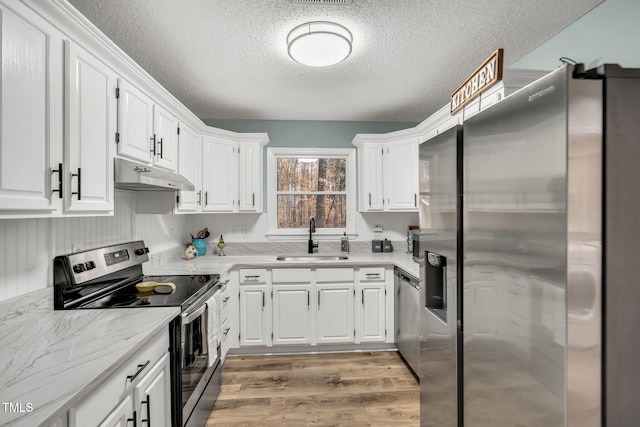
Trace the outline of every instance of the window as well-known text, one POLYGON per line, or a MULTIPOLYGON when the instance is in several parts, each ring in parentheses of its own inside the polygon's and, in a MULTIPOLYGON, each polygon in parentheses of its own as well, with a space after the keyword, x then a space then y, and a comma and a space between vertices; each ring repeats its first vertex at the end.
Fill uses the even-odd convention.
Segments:
POLYGON ((290 148, 268 148, 268 207, 269 229, 271 235, 287 235, 299 237, 308 233, 310 219, 314 217, 316 224, 316 235, 340 235, 345 231, 350 234, 354 234, 355 202, 355 149, 312 149, 290 148))

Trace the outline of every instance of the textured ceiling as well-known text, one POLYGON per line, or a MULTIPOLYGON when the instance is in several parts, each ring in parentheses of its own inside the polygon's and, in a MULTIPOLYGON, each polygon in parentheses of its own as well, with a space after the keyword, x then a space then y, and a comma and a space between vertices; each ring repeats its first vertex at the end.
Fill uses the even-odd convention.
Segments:
POLYGON ((450 93, 497 48, 504 48, 507 67, 534 49, 598 4, 600 0, 354 0, 352 6, 292 4, 287 0, 68 0, 171 93, 202 119, 326 120, 420 122, 447 103, 450 93), (285 38, 293 27, 310 20, 331 20, 348 27, 354 38, 352 55, 340 64, 322 68, 304 67, 287 56, 285 38))

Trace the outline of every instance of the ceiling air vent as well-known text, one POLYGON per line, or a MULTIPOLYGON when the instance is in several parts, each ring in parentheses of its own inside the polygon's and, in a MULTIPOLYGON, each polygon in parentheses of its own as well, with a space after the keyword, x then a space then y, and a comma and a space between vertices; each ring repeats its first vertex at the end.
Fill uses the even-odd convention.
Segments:
POLYGON ((291 0, 292 5, 293 4, 309 4, 330 5, 352 5, 352 0, 291 0))

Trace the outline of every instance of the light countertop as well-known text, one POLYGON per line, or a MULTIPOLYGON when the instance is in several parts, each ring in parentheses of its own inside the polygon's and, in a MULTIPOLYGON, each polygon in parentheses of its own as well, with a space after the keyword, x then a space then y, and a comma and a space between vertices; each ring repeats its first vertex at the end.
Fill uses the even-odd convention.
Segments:
POLYGON ((0 425, 25 426, 36 426, 64 415, 66 409, 75 404, 85 395, 93 391, 151 338, 179 314, 179 307, 130 308, 77 310, 53 310, 53 289, 49 287, 0 303, 0 396, 2 403, 14 403, 13 412, 7 404, 0 407, 0 425))
POLYGON ((281 253, 257 255, 225 256, 219 256, 215 254, 209 254, 189 260, 177 257, 174 261, 164 262, 160 265, 143 265, 144 273, 150 275, 181 274, 223 274, 235 268, 242 268, 263 267, 267 268, 311 266, 315 267, 352 266, 397 266, 415 277, 419 277, 419 265, 413 261, 412 255, 404 252, 390 252, 388 253, 351 253, 347 254, 349 258, 345 260, 333 261, 326 260, 309 262, 303 261, 278 261, 275 257, 281 253))

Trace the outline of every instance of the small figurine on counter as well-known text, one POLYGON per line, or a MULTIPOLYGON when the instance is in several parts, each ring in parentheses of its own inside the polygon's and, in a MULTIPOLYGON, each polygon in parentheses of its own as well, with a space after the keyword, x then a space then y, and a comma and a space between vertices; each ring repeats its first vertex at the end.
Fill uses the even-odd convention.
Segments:
POLYGON ((195 247, 192 243, 189 243, 187 246, 186 250, 185 248, 185 258, 186 260, 190 260, 194 258, 194 257, 198 255, 198 253, 195 247))
POLYGON ((219 249, 219 256, 225 256, 223 248, 226 246, 222 235, 220 235, 219 242, 218 240, 217 246, 219 249))

